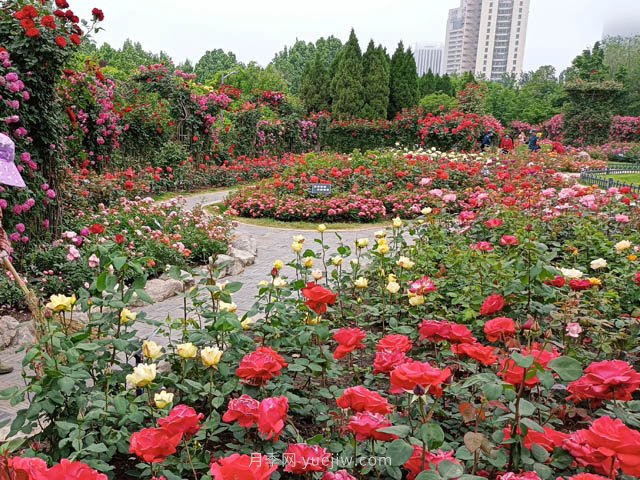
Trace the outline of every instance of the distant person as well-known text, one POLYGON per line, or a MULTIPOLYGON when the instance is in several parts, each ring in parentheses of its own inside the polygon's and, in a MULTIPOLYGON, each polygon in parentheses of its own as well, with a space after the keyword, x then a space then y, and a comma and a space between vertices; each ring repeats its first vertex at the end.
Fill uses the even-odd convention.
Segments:
POLYGON ((524 131, 520 131, 520 133, 518 137, 518 142, 521 144, 527 144, 527 136, 524 131))
POLYGON ((514 149, 514 143, 512 137, 508 134, 506 134, 502 139, 500 143, 500 148, 503 154, 506 154, 510 152, 514 149))
POLYGON ((540 150, 541 148, 539 144, 539 135, 532 131, 530 135, 529 140, 528 147, 531 152, 536 152, 540 150))
POLYGON ((490 131, 486 133, 482 139, 481 144, 481 152, 485 152, 486 148, 491 147, 493 135, 493 131, 490 131))
POLYGON ((556 141, 552 143, 552 151, 556 153, 561 155, 566 153, 566 149, 565 148, 560 142, 556 141))

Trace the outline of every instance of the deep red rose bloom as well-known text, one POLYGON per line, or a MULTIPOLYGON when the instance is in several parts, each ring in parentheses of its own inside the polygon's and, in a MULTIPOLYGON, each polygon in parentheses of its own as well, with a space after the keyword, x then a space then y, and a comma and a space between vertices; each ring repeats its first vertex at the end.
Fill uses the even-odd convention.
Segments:
POLYGON ((189 438, 197 433, 200 428, 200 422, 204 417, 203 413, 198 413, 191 407, 181 404, 173 408, 167 417, 158 420, 158 425, 165 428, 171 433, 179 433, 187 438, 189 438))
POLYGON ((517 237, 509 235, 503 235, 500 240, 499 243, 503 246, 515 246, 519 245, 519 241, 517 237))
POLYGON ((131 191, 135 188, 135 184, 133 181, 129 180, 127 181, 125 181, 124 186, 125 190, 131 191))
POLYGON ((604 477, 599 475, 587 473, 581 473, 576 475, 575 475, 568 478, 567 480, 611 480, 607 477, 604 477))
POLYGON ((397 439, 398 437, 394 435, 377 431, 377 430, 393 426, 391 422, 381 414, 368 412, 360 412, 351 418, 348 425, 348 429, 354 433, 357 441, 362 441, 370 439, 385 441, 397 439))
POLYGON ((567 399, 577 402, 584 400, 593 399, 628 401, 632 400, 632 394, 640 388, 640 374, 627 362, 620 360, 611 360, 591 363, 585 370, 583 376, 579 379, 569 384, 567 389, 571 394, 567 399))
POLYGON ((55 41, 56 45, 60 48, 65 48, 67 45, 67 41, 64 37, 60 36, 55 37, 55 41))
POLYGON ((335 304, 337 300, 337 294, 313 282, 309 282, 306 287, 302 289, 302 293, 306 300, 305 304, 318 315, 324 314, 327 310, 327 306, 335 304))
MULTIPOLYGON (((510 358, 504 358, 501 362, 500 370, 498 374, 506 382, 518 387, 522 382, 525 373, 525 369, 516 365, 514 361, 510 358)), ((533 356, 534 360, 534 364, 538 365, 544 369, 547 369, 547 364, 559 355, 555 348, 551 350, 541 350, 541 345, 535 342, 531 348, 523 348, 521 352, 522 356, 533 356)), ((533 377, 529 378, 524 382, 528 388, 539 384, 539 380, 535 374, 533 377)), ((530 366, 528 373, 533 369, 530 366)))
POLYGON ((411 361, 411 359, 407 358, 405 352, 391 351, 377 351, 374 361, 374 369, 373 374, 385 373, 389 373, 397 366, 411 361))
POLYGON ((463 343, 461 344, 455 344, 451 346, 452 352, 456 355, 460 357, 466 356, 471 358, 486 366, 494 365, 498 360, 494 347, 484 346, 478 343, 463 343))
POLYGON ((93 8, 92 11, 92 15, 95 20, 99 21, 103 21, 104 19, 104 14, 102 10, 97 8, 93 8))
POLYGON ((287 449, 284 455, 286 462, 285 472, 301 475, 310 472, 326 472, 331 465, 331 454, 324 448, 317 445, 312 446, 305 444, 291 444, 287 449))
POLYGON ((55 0, 55 1, 57 8, 62 9, 68 8, 69 6, 67 0, 55 0))
POLYGON ((26 33, 27 37, 32 38, 39 38, 41 34, 40 30, 39 30, 36 28, 30 28, 28 29, 27 29, 25 33, 26 33))
POLYGON ((608 475, 613 471, 614 478, 620 468, 627 476, 640 477, 640 432, 627 427, 621 420, 606 416, 594 420, 589 429, 578 430, 572 434, 563 442, 563 448, 573 456, 580 466, 587 467, 592 466, 599 474, 608 475))
POLYGON ((391 389, 391 393, 413 392, 417 389, 439 398, 442 394, 442 383, 449 379, 451 372, 448 367, 443 370, 433 367, 428 362, 410 362, 396 367, 391 373, 390 377, 391 389))
POLYGON ((570 288, 574 291, 581 291, 590 289, 592 287, 591 282, 587 279, 570 279, 569 284, 570 288))
POLYGON ((421 472, 433 469, 437 471, 438 464, 445 460, 456 464, 461 465, 459 461, 455 459, 453 451, 444 452, 441 449, 434 452, 424 452, 422 447, 417 446, 413 446, 414 451, 409 460, 404 464, 404 468, 408 471, 407 480, 414 480, 421 472))
POLYGON ((71 462, 64 458, 59 464, 51 468, 43 475, 35 477, 33 480, 39 479, 54 480, 106 480, 109 478, 104 474, 100 473, 81 462, 71 462))
POLYGON ((258 410, 260 402, 245 394, 236 399, 232 399, 229 403, 226 411, 222 418, 223 421, 229 423, 237 421, 240 426, 244 428, 250 428, 258 421, 258 410))
POLYGON ((505 307, 505 300, 500 294, 494 294, 487 297, 482 305, 480 312, 481 315, 491 315, 500 311, 505 307))
POLYGON ((105 227, 102 225, 97 223, 90 226, 89 229, 92 234, 97 234, 95 235, 101 234, 105 232, 105 227))
POLYGON ((126 240, 123 234, 116 234, 114 237, 114 241, 118 244, 124 244, 124 243, 126 240))
POLYGON ((566 279, 563 276, 559 275, 554 278, 554 279, 546 281, 545 284, 551 286, 558 288, 560 288, 564 287, 566 283, 566 279))
MULTIPOLYGON (((7 462, 10 472, 12 472, 14 476, 10 476, 9 479, 14 480, 30 480, 38 478, 41 478, 41 475, 45 474, 47 470, 47 463, 42 459, 35 457, 16 457, 12 458, 9 458, 7 462)), ((1 470, 2 466, 0 461, 0 475, 2 472, 1 470)), ((0 478, 4 478, 1 475, 0 478)))
POLYGON ((53 30, 57 29, 57 25, 54 17, 50 15, 46 15, 41 18, 40 22, 42 26, 53 30))
POLYGON ((287 365, 279 354, 275 354, 269 347, 263 347, 243 357, 237 370, 236 375, 247 383, 254 386, 261 386, 265 384, 274 377, 281 375, 282 368, 287 365))
POLYGON ((269 480, 271 474, 277 470, 277 465, 271 465, 268 457, 257 454, 248 455, 232 454, 231 456, 215 460, 210 466, 210 470, 214 480, 234 480, 238 479, 255 480, 269 480))
POLYGON ((136 455, 145 462, 152 463, 161 463, 169 456, 175 453, 178 445, 182 439, 182 433, 178 432, 171 432, 164 428, 148 428, 132 434, 130 441, 130 447, 129 452, 136 455))
POLYGON ((379 341, 376 347, 376 351, 393 351, 408 352, 412 349, 413 345, 410 339, 406 335, 402 335, 392 334, 384 337, 379 341))
POLYGON ((337 398, 337 405, 343 409, 351 409, 356 412, 362 412, 366 411, 381 414, 391 414, 392 408, 388 401, 377 392, 370 390, 363 386, 346 388, 341 397, 337 398))
POLYGON ((447 321, 424 320, 419 328, 420 338, 422 340, 428 340, 432 342, 438 342, 447 341, 451 343, 473 343, 477 341, 467 326, 447 321))
POLYGON ((322 478, 322 480, 357 480, 356 478, 351 475, 345 470, 338 470, 340 471, 332 472, 327 472, 322 478))
POLYGON ((490 219, 485 222, 485 226, 490 229, 498 228, 499 227, 503 225, 503 221, 501 219, 497 218, 493 218, 491 219, 490 219))
POLYGON ((356 328, 343 328, 334 333, 333 338, 339 344, 333 355, 335 359, 339 359, 343 358, 348 354, 358 349, 363 349, 366 347, 361 343, 366 337, 366 333, 364 330, 356 328))
POLYGON ((70 40, 76 45, 80 45, 81 43, 81 37, 77 34, 75 33, 70 35, 70 40))
POLYGON ((268 398, 261 401, 259 406, 257 415, 258 419, 258 428, 263 437, 268 440, 273 438, 273 442, 277 442, 280 434, 284 428, 285 422, 288 412, 289 405, 286 397, 283 396, 279 397, 268 398))
POLYGON ((488 341, 495 342, 516 335, 515 323, 513 319, 506 317, 498 317, 486 322, 484 326, 484 332, 488 341))

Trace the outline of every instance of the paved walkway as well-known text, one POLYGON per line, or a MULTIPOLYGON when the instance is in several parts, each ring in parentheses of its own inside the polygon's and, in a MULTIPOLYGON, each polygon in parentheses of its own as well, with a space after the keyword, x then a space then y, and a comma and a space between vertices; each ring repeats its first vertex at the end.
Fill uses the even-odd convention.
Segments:
MULTIPOLYGON (((291 247, 293 235, 300 233, 306 237, 306 247, 318 251, 320 246, 312 240, 319 237, 318 233, 257 226, 240 223, 236 229, 237 233, 250 235, 256 239, 258 253, 255 264, 248 267, 238 275, 226 277, 224 281, 240 282, 244 286, 232 297, 238 307, 238 314, 242 315, 248 311, 254 303, 258 283, 269 278, 270 272, 275 260, 280 259, 286 262, 293 258, 291 247)), ((180 296, 138 309, 144 311, 149 318, 163 322, 168 315, 180 319, 183 314, 183 302, 180 296)), ((14 366, 14 372, 8 375, 0 376, 0 390, 16 385, 24 385, 21 375, 22 354, 15 348, 0 351, 0 360, 14 366)), ((230 191, 220 191, 185 196, 187 209, 192 209, 198 205, 207 205, 221 203, 230 191)), ((341 231, 342 242, 352 246, 357 238, 366 237, 371 238, 374 231, 378 230, 380 226, 376 227, 341 231)), ((0 400, 0 424, 3 419, 12 418, 21 406, 12 407, 6 402, 0 400)), ((331 247, 328 254, 333 255, 340 241, 328 230, 325 234, 325 241, 331 247)), ((139 325, 140 336, 145 339, 153 334, 153 328, 147 325, 139 325)), ((295 275, 285 267, 284 274, 291 278, 295 275)), ((0 429, 0 439, 3 439, 3 431, 8 429, 0 429)))

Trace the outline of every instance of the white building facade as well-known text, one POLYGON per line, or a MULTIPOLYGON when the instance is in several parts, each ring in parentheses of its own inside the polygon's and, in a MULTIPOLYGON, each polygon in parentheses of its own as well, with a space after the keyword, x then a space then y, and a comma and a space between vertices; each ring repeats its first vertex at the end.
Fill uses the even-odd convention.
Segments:
POLYGON ((436 43, 420 43, 415 45, 413 52, 418 74, 420 77, 430 71, 434 74, 443 74, 443 60, 444 48, 442 44, 436 43))

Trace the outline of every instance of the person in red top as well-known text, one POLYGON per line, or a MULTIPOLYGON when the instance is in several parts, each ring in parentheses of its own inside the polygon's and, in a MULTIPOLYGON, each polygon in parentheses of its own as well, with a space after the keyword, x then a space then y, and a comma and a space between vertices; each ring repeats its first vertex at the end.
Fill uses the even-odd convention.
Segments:
POLYGON ((502 139, 500 143, 500 148, 503 153, 507 153, 511 152, 514 148, 514 144, 513 140, 509 134, 506 134, 502 139))
POLYGON ((557 142, 553 142, 552 147, 552 151, 558 154, 564 154, 566 153, 566 149, 565 148, 560 142, 556 141, 557 142))

